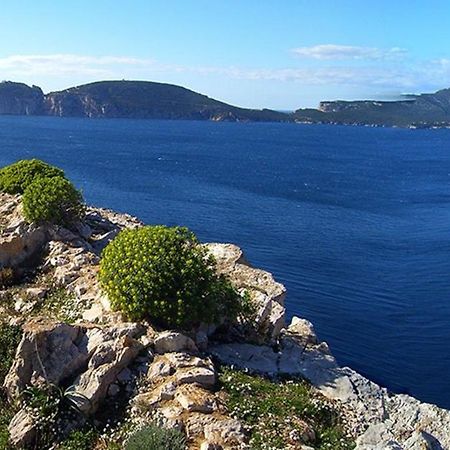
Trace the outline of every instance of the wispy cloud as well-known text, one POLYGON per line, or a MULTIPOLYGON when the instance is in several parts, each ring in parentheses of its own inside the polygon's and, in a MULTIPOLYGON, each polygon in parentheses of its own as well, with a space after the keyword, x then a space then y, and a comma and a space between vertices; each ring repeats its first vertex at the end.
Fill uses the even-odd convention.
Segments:
POLYGON ((402 62, 386 63, 387 55, 404 54, 402 49, 381 50, 362 47, 334 46, 317 46, 304 49, 295 49, 298 54, 309 54, 312 58, 329 60, 349 58, 365 60, 380 60, 379 64, 371 62, 356 64, 335 64, 331 62, 325 65, 280 68, 221 66, 193 66, 164 63, 154 59, 117 56, 92 56, 65 54, 33 55, 13 55, 0 58, 0 79, 26 80, 33 82, 37 80, 59 80, 68 86, 76 80, 85 82, 97 79, 127 78, 177 80, 182 79, 179 74, 194 75, 198 77, 209 77, 256 81, 296 82, 303 86, 339 86, 377 89, 402 92, 445 87, 450 85, 450 59, 443 58, 431 61, 412 61, 408 59, 402 62))
POLYGON ((306 47, 301 47, 292 49, 292 53, 299 57, 306 58, 310 58, 318 60, 392 60, 404 58, 407 54, 407 50, 398 47, 394 47, 385 49, 373 47, 349 46, 345 45, 325 44, 306 47))
POLYGON ((144 59, 115 56, 102 56, 98 57, 69 54, 51 54, 47 55, 13 55, 0 58, 0 75, 20 76, 25 75, 45 75, 54 76, 75 74, 79 75, 100 76, 106 76, 118 71, 116 69, 127 67, 157 67, 162 68, 161 65, 150 59, 144 59))

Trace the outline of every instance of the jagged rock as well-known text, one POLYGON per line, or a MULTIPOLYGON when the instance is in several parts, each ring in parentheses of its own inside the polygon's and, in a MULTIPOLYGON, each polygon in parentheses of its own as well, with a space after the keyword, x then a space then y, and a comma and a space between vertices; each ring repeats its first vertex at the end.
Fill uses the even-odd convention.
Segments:
POLYGON ((3 231, 0 237, 0 268, 7 267, 16 268, 29 265, 43 250, 47 241, 46 228, 27 224, 25 222, 21 222, 13 227, 3 231))
POLYGON ((152 380, 168 376, 175 372, 175 369, 165 357, 157 356, 153 362, 149 367, 147 374, 147 377, 152 380))
POLYGON ((222 446, 227 445, 240 445, 245 443, 247 439, 243 426, 238 420, 229 418, 229 419, 220 420, 206 425, 204 429, 204 433, 206 440, 220 443, 222 446))
POLYGON ((188 351, 197 352, 198 350, 193 340, 190 338, 180 333, 172 331, 165 331, 160 333, 155 337, 154 342, 155 351, 160 354, 171 352, 175 352, 188 351))
POLYGON ((16 398, 26 386, 35 384, 46 380, 51 383, 56 384, 80 370, 87 362, 89 355, 84 349, 86 344, 84 334, 80 328, 62 323, 57 323, 43 319, 38 319, 28 322, 24 327, 24 334, 18 348, 14 362, 5 379, 4 386, 9 399, 16 398))
POLYGON ((214 413, 212 414, 205 414, 197 412, 193 412, 186 418, 185 425, 186 432, 189 440, 194 441, 200 439, 213 443, 226 449, 249 448, 245 446, 248 439, 242 425, 238 420, 222 415, 214 413))
POLYGON ((235 245, 229 244, 208 243, 204 244, 208 251, 216 260, 218 272, 227 276, 238 290, 247 292, 258 311, 253 325, 257 328, 258 336, 264 337, 270 341, 276 341, 285 324, 285 315, 284 300, 286 291, 283 285, 275 281, 270 273, 262 270, 251 267, 245 259, 241 249, 235 245))
POLYGON ((173 352, 164 354, 164 358, 169 362, 171 366, 177 369, 187 367, 203 367, 212 368, 213 366, 210 360, 201 358, 187 353, 179 353, 173 352))
POLYGON ((217 406, 215 398, 210 392, 195 384, 186 384, 179 387, 175 394, 175 398, 182 408, 190 412, 195 411, 205 413, 210 413, 217 409, 217 406))
POLYGON ((233 366, 242 369, 248 369, 254 372, 273 375, 278 373, 278 354, 275 353, 271 347, 244 343, 233 343, 229 344, 223 344, 213 345, 208 348, 209 352, 223 364, 233 366))
POLYGON ((35 442, 36 436, 35 420, 29 415, 27 411, 22 409, 14 416, 10 423, 8 427, 9 435, 9 443, 15 448, 25 448, 29 447, 35 442))
POLYGON ((224 344, 212 346, 209 349, 213 355, 226 364, 272 375, 281 374, 300 375, 307 379, 327 397, 340 402, 350 414, 347 418, 350 422, 353 431, 358 437, 356 450, 374 450, 418 448, 426 442, 428 446, 423 448, 439 449, 450 448, 450 412, 419 401, 407 395, 394 395, 349 368, 340 368, 330 353, 328 346, 318 342, 313 329, 309 322, 294 318, 292 324, 282 334, 279 351, 275 352, 271 347, 246 344, 224 344), (420 430, 420 434, 414 434, 414 430, 420 430))
POLYGON ((297 338, 305 345, 311 344, 313 345, 318 344, 317 337, 313 325, 310 321, 294 316, 291 320, 291 322, 286 331, 297 338))
POLYGON ((214 367, 209 368, 203 367, 194 367, 190 368, 182 368, 176 371, 175 376, 177 384, 192 383, 196 383, 203 386, 207 388, 211 388, 215 385, 216 381, 216 373, 214 367))
POLYGON ((17 351, 14 363, 5 379, 4 386, 9 399, 17 398, 22 390, 29 385, 35 385, 45 381, 57 385, 62 381, 77 377, 73 382, 74 390, 86 398, 78 397, 80 409, 89 414, 96 410, 100 402, 107 394, 109 386, 115 381, 117 376, 136 356, 142 347, 133 337, 139 334, 141 328, 135 324, 129 324, 108 328, 86 328, 80 325, 71 325, 40 319, 30 321, 24 327, 24 334, 17 351))

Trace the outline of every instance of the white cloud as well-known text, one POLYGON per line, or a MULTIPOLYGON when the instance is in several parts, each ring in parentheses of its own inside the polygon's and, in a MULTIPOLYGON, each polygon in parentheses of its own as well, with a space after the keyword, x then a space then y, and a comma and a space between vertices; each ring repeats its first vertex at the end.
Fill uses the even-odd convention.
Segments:
POLYGON ((159 66, 154 60, 125 57, 109 56, 102 56, 98 57, 68 54, 52 54, 48 55, 12 55, 0 59, 0 73, 5 79, 5 75, 11 76, 50 75, 48 76, 74 75, 103 76, 108 76, 122 68, 127 67, 146 67, 159 66))
MULTIPOLYGON (((344 87, 348 88, 357 87, 361 90, 373 88, 398 92, 431 90, 450 86, 450 59, 442 59, 431 61, 416 61, 406 60, 401 62, 389 63, 384 60, 378 64, 341 65, 328 63, 326 67, 322 65, 296 68, 290 67, 276 69, 263 67, 251 68, 231 66, 227 67, 213 66, 191 66, 163 63, 154 59, 117 56, 93 56, 66 54, 51 54, 47 55, 13 55, 0 58, 0 79, 22 80, 37 84, 42 83, 44 87, 49 84, 67 87, 73 84, 104 79, 157 79, 184 84, 183 79, 206 77, 214 80, 226 78, 236 80, 290 82, 301 84, 302 89, 309 86, 344 87)), ((343 47, 347 49, 339 54, 356 57, 370 59, 367 55, 381 59, 381 50, 353 47, 343 47)), ((309 54, 322 55, 322 59, 330 59, 333 52, 329 50, 309 54)), ((400 49, 383 52, 392 54, 401 53, 400 49)), ((340 46, 333 46, 335 56, 340 52, 335 50, 340 46)), ((323 46, 309 47, 316 49, 323 46)), ((196 86, 202 85, 200 80, 196 86)))
POLYGON ((306 47, 301 47, 292 49, 292 53, 299 57, 316 59, 317 60, 392 60, 404 58, 407 54, 407 50, 397 47, 395 47, 384 49, 373 47, 348 46, 344 45, 325 44, 306 47))

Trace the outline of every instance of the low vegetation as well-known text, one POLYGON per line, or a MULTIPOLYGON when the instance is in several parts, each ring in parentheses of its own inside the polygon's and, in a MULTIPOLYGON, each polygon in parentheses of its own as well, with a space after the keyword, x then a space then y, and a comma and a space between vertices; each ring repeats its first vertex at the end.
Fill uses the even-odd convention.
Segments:
POLYGON ((98 438, 98 432, 93 428, 87 428, 71 432, 67 438, 56 448, 59 450, 91 450, 93 449, 98 438))
POLYGON ((223 317, 232 319, 238 315, 241 299, 239 295, 225 278, 216 274, 214 260, 207 254, 207 250, 201 246, 193 233, 186 228, 158 226, 147 226, 139 229, 122 231, 104 250, 101 261, 100 274, 101 285, 108 295, 113 308, 121 311, 134 320, 151 319, 164 326, 182 328, 189 328, 201 322, 215 323, 223 317))
POLYGON ((11 194, 23 194, 28 186, 38 179, 43 177, 48 178, 57 177, 64 178, 65 176, 63 170, 50 165, 40 160, 34 159, 29 160, 21 160, 15 163, 0 169, 0 192, 5 192, 11 194))
MULTIPOLYGON (((4 380, 13 362, 15 352, 22 336, 22 332, 20 327, 11 325, 4 323, 0 323, 0 385, 3 385, 4 380)), ((9 404, 8 403, 3 392, 0 392, 0 449, 4 450, 8 449, 8 441, 9 437, 8 428, 9 423, 13 417, 15 412, 14 406, 9 404)))
POLYGON ((126 450, 186 450, 186 443, 185 436, 177 430, 173 429, 164 429, 154 425, 150 425, 132 434, 127 441, 124 448, 126 450))
POLYGON ((36 425, 37 436, 35 445, 40 449, 48 449, 53 447, 55 443, 61 440, 64 436, 65 431, 70 424, 79 423, 83 419, 83 415, 78 408, 78 401, 82 396, 85 401, 85 397, 69 388, 65 389, 48 382, 46 382, 39 386, 30 386, 22 392, 22 398, 21 407, 26 409, 29 415, 33 420, 36 425))
POLYGON ((253 376, 243 372, 224 368, 219 379, 226 397, 226 405, 232 414, 248 426, 251 434, 250 446, 252 450, 298 449, 304 444, 319 450, 331 449, 336 450, 351 450, 354 446, 350 439, 346 437, 342 423, 337 412, 331 404, 314 391, 306 381, 298 380, 274 381, 258 376, 253 376))

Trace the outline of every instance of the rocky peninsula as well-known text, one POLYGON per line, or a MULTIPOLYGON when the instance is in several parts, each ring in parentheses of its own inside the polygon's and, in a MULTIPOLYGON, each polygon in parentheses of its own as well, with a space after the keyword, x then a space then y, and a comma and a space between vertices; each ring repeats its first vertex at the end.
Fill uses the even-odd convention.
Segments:
MULTIPOLYGON (((358 450, 390 450, 450 449, 450 412, 407 396, 391 393, 349 368, 339 366, 326 343, 317 338, 312 323, 296 316, 287 324, 284 303, 286 289, 267 272, 252 267, 236 245, 215 243, 203 244, 217 262, 217 271, 229 278, 237 290, 245 289, 256 308, 252 333, 244 333, 237 327, 226 332, 215 326, 203 326, 191 332, 162 329, 148 322, 129 322, 119 313, 111 310, 110 300, 100 287, 97 276, 102 251, 123 229, 136 229, 144 226, 137 218, 100 208, 87 208, 83 224, 72 230, 57 225, 33 225, 24 220, 21 196, 2 193, 0 197, 0 268, 4 281, 0 292, 2 321, 12 326, 22 326, 23 333, 2 386, 11 405, 27 390, 45 381, 62 388, 68 385, 80 411, 98 422, 109 416, 126 414, 128 424, 156 423, 161 427, 183 430, 190 449, 251 449, 251 430, 242 418, 228 407, 222 390, 218 389, 220 371, 229 366, 251 375, 261 374, 273 380, 306 379, 316 401, 338 412, 343 429, 358 450), (4 280, 13 274, 17 279, 10 284, 4 280)), ((15 410, 9 425, 9 445, 13 448, 29 448, 35 443, 38 422, 28 407, 15 410)), ((285 448, 304 449, 321 448, 310 423, 296 416, 299 425, 285 448)), ((78 424, 68 422, 65 426, 75 428, 78 424)), ((110 434, 126 432, 118 429, 110 434)))
POLYGON ((41 88, 11 81, 0 82, 0 115, 53 116, 62 117, 192 120, 202 120, 236 122, 278 122, 396 127, 413 128, 450 128, 450 89, 443 89, 431 94, 410 95, 395 101, 364 100, 358 101, 322 101, 317 108, 301 108, 291 113, 287 113, 268 109, 252 109, 233 106, 180 86, 157 82, 119 80, 121 81, 100 81, 44 94, 41 88))

